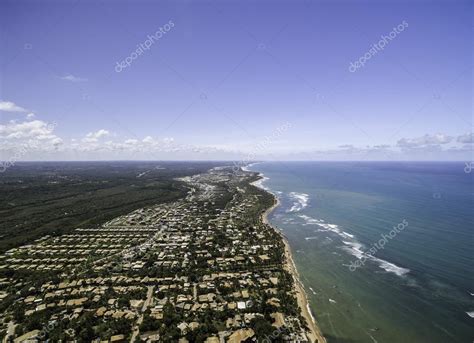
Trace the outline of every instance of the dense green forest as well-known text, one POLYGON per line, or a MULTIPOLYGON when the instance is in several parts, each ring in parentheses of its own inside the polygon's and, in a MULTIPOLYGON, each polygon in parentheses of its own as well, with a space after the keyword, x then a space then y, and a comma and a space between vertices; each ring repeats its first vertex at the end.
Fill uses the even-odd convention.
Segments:
POLYGON ((185 195, 187 190, 176 178, 204 172, 211 168, 223 164, 221 162, 29 162, 15 164, 0 176, 0 252, 34 240, 46 234, 63 234, 77 227, 93 226, 104 222, 120 215, 148 205, 177 200, 185 195))

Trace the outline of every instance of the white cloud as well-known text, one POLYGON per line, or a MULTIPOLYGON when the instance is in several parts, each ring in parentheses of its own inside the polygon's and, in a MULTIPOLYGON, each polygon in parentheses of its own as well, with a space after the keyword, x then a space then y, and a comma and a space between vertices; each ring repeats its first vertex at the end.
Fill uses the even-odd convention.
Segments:
POLYGON ((45 153, 58 151, 63 143, 61 138, 54 134, 56 123, 47 123, 40 120, 26 121, 18 123, 12 120, 5 124, 0 124, 0 154, 4 157, 16 160, 20 159, 33 159, 45 153))
POLYGON ((173 144, 174 142, 174 138, 167 137, 163 139, 163 142, 166 144, 173 144))
POLYGON ((177 156, 186 156, 184 158, 194 158, 205 155, 205 159, 209 158, 209 154, 218 153, 224 153, 223 151, 212 147, 207 147, 182 144, 176 143, 174 138, 168 137, 160 139, 149 136, 142 138, 133 138, 108 140, 104 142, 96 137, 105 135, 104 133, 100 134, 103 130, 90 133, 83 139, 79 142, 75 142, 71 141, 71 147, 74 151, 92 154, 95 156, 108 156, 105 158, 113 158, 113 157, 129 159, 147 159, 154 158, 159 159, 161 155, 173 158, 180 158, 177 156))
POLYGON ((66 81, 75 82, 83 82, 88 81, 88 79, 74 76, 72 74, 68 74, 59 78, 66 81))
MULTIPOLYGON (((136 137, 121 137, 105 129, 90 132, 81 138, 75 139, 63 139, 54 134, 55 126, 34 118, 21 122, 12 120, 0 126, 0 151, 9 150, 13 153, 26 146, 29 153, 22 158, 36 160, 44 158, 72 160, 141 159, 191 159, 213 160, 226 159, 239 160, 250 155, 243 150, 238 148, 233 149, 224 145, 205 145, 183 144, 170 137, 157 138, 152 136, 136 137)), ((396 160, 413 159, 417 160, 442 159, 465 159, 469 151, 470 145, 465 142, 472 142, 472 134, 461 135, 454 138, 441 133, 413 138, 403 138, 399 140, 397 145, 387 145, 383 144, 367 146, 360 146, 348 144, 326 149, 291 150, 277 153, 258 152, 251 155, 253 159, 308 160, 396 160)))
POLYGON ((151 136, 147 136, 141 141, 144 143, 153 143, 154 141, 152 137, 151 136))
POLYGON ((27 110, 19 106, 12 102, 8 101, 0 101, 0 111, 11 112, 27 112, 27 110))
POLYGON ((380 148, 380 150, 389 149, 390 147, 391 146, 386 144, 383 144, 379 145, 375 145, 371 148, 379 150, 380 148))
POLYGON ((458 136, 457 138, 457 142, 461 143, 470 144, 474 143, 474 135, 471 131, 471 133, 467 133, 463 135, 458 136))
POLYGON ((27 119, 31 119, 35 118, 36 114, 35 116, 35 113, 31 113, 33 112, 29 113, 28 113, 26 117, 27 119))
POLYGON ((102 129, 99 130, 94 133, 93 134, 94 137, 99 138, 107 136, 110 134, 108 130, 102 129))
POLYGON ((132 145, 136 145, 140 142, 136 139, 129 139, 125 140, 124 144, 132 146, 132 145))
POLYGON ((413 148, 434 145, 441 145, 449 143, 453 140, 453 137, 444 134, 438 133, 433 135, 425 134, 424 136, 410 139, 406 138, 402 138, 397 142, 397 146, 404 148, 413 148))
POLYGON ((52 125, 40 120, 32 120, 34 121, 29 121, 18 123, 15 121, 11 121, 5 125, 0 125, 0 139, 21 139, 28 138, 33 139, 44 140, 51 139, 56 137, 53 133, 55 125, 52 125))
POLYGON ((346 145, 342 145, 338 146, 338 148, 348 150, 352 150, 356 148, 353 145, 349 144, 344 144, 346 145))
POLYGON ((110 133, 109 131, 104 129, 100 129, 99 131, 93 132, 88 133, 82 140, 83 142, 87 143, 91 143, 98 142, 99 139, 110 135, 110 133))

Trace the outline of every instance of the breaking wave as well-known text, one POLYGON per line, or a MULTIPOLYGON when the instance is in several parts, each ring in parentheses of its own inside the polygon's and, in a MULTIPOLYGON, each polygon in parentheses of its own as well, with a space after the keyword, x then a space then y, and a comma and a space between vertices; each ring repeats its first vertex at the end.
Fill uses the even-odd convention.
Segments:
MULTIPOLYGON (((302 225, 315 225, 319 228, 315 231, 326 232, 331 232, 336 234, 341 238, 344 245, 343 249, 360 260, 364 258, 365 259, 370 260, 378 264, 379 267, 387 272, 393 273, 399 276, 403 276, 411 271, 410 270, 396 265, 392 263, 364 252, 364 246, 362 243, 358 242, 354 235, 342 230, 338 225, 327 223, 323 220, 314 218, 300 213, 298 216, 305 221, 302 225)), ((305 240, 314 239, 313 237, 306 237, 305 240)))
POLYGON ((396 265, 392 263, 364 252, 362 249, 364 247, 361 243, 357 242, 352 242, 344 241, 342 242, 347 246, 343 248, 345 250, 360 260, 364 258, 372 261, 378 264, 380 268, 385 270, 386 272, 390 272, 395 274, 399 276, 403 276, 411 271, 410 270, 396 265))
POLYGON ((289 195, 292 199, 294 201, 292 207, 286 212, 300 212, 300 211, 308 206, 309 199, 309 195, 305 193, 291 192, 290 191, 289 195))

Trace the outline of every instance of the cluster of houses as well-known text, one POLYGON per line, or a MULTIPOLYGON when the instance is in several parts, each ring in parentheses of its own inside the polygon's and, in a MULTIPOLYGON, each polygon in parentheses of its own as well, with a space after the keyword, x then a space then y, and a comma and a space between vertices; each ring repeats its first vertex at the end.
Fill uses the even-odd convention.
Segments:
MULTIPOLYGON (((140 326, 146 315, 160 323, 166 318, 165 307, 171 304, 183 320, 176 326, 182 334, 179 342, 186 342, 186 334, 199 328, 205 315, 212 311, 220 320, 218 333, 209 336, 205 342, 245 342, 257 337, 252 324, 256 319, 265 317, 259 310, 263 301, 272 308, 271 325, 278 331, 285 327, 286 341, 307 341, 303 324, 299 317, 286 313, 279 295, 292 292, 282 285, 282 256, 277 254, 280 242, 270 227, 249 221, 260 197, 247 191, 241 182, 245 177, 234 178, 224 171, 214 170, 210 173, 186 179, 191 185, 188 197, 177 202, 140 209, 114 219, 99 227, 75 230, 75 232, 57 237, 43 237, 32 244, 13 249, 0 256, 0 270, 31 270, 39 273, 44 270, 58 271, 58 280, 45 282, 39 287, 28 287, 19 279, 16 284, 0 278, 0 299, 18 293, 18 288, 27 289, 15 300, 22 303, 25 318, 49 309, 53 314, 49 321, 76 320, 88 312, 103 320, 124 319, 130 321, 133 329, 129 332, 115 332, 104 340, 110 342, 131 341, 138 337, 147 342, 160 341, 159 331, 142 332, 140 326), (215 205, 225 196, 225 192, 232 192, 232 199, 222 207, 215 205)), ((6 335, 18 342, 34 341, 44 331, 38 329, 18 335, 10 331, 6 335)), ((21 325, 12 321, 7 311, 3 314, 4 328, 21 325)))

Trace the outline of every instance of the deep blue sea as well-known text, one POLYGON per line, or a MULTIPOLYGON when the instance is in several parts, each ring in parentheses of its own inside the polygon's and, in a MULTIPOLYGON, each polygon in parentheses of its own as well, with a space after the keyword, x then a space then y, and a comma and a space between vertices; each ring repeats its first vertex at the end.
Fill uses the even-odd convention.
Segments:
POLYGON ((415 342, 438 343, 457 342, 470 343, 474 341, 474 171, 466 170, 463 162, 264 162, 249 166, 249 170, 260 172, 266 177, 259 183, 278 197, 282 203, 270 214, 270 221, 283 232, 288 239, 300 274, 308 294, 313 314, 329 342, 353 343, 358 342, 415 342))

